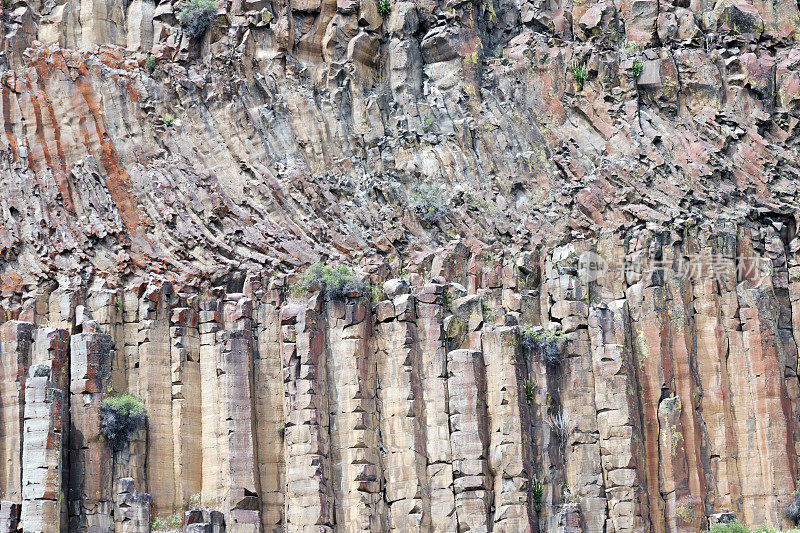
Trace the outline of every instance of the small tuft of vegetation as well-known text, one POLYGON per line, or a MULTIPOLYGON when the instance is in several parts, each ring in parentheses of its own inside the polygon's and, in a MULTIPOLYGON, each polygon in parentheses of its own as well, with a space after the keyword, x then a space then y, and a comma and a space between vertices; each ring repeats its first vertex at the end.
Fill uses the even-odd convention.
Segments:
POLYGON ((534 326, 527 324, 520 327, 521 344, 526 352, 532 354, 540 354, 547 365, 556 366, 560 363, 560 358, 559 341, 564 338, 564 333, 560 330, 550 331, 538 326, 534 326))
POLYGON ((631 69, 632 75, 633 73, 634 78, 638 78, 641 74, 643 70, 643 64, 641 60, 637 59, 635 59, 632 65, 631 69))
POLYGON ((282 422, 278 425, 277 429, 282 440, 283 439, 285 435, 286 426, 286 422, 282 422))
POLYGON ((537 514, 541 513, 542 508, 543 492, 543 485, 542 481, 535 477, 531 481, 531 491, 532 502, 535 510, 537 514))
POLYGON ((150 528, 153 531, 180 531, 183 526, 183 521, 181 513, 175 513, 171 515, 163 517, 156 517, 151 521, 150 528))
POLYGON ((388 18, 391 12, 391 5, 390 0, 378 0, 377 5, 377 10, 379 14, 380 14, 382 18, 388 18))
POLYGON ((114 304, 117 311, 121 310, 122 306, 122 302, 120 299, 116 299, 114 304))
POLYGON ((582 90, 584 86, 586 80, 588 76, 588 71, 587 66, 585 62, 580 62, 574 59, 570 66, 570 70, 575 80, 578 85, 578 90, 582 90))
POLYGON ((100 434, 107 439, 113 450, 117 451, 122 449, 129 441, 132 434, 144 423, 146 416, 144 405, 141 400, 129 394, 106 397, 101 403, 100 410, 100 434))
POLYGON ((576 429, 576 424, 565 414, 559 413, 555 415, 548 415, 546 422, 558 439, 562 445, 566 444, 569 437, 576 429))
POLYGON ((154 56, 151 55, 146 58, 145 63, 145 68, 148 72, 152 73, 155 69, 156 65, 156 60, 154 56))
POLYGON ((528 405, 532 405, 534 400, 534 386, 532 382, 528 380, 524 385, 524 392, 526 401, 528 405))
POLYGON ((450 307, 451 302, 451 298, 448 286, 444 287, 443 292, 442 305, 444 310, 448 310, 450 307))
POLYGON ((318 262, 310 266, 307 270, 290 289, 291 293, 297 295, 304 294, 316 289, 322 290, 328 300, 340 300, 351 295, 363 295, 366 290, 366 285, 355 276, 347 266, 341 265, 333 268, 318 262))
POLYGON ((711 533, 750 533, 749 529, 745 526, 738 522, 734 521, 729 523, 723 524, 717 524, 711 525, 708 531, 711 533))
POLYGON ((171 113, 167 113, 162 117, 162 121, 165 126, 171 127, 173 124, 175 120, 175 116, 171 113))
POLYGON ((217 7, 215 0, 190 0, 188 4, 178 13, 177 18, 180 23, 183 27, 185 32, 190 38, 195 39, 202 37, 205 33, 211 22, 216 15, 217 7))
POLYGON ((440 190, 424 183, 412 196, 412 206, 416 214, 422 221, 432 225, 443 219, 449 215, 449 209, 444 200, 440 190))
POLYGON ((370 298, 372 302, 378 302, 382 301, 383 297, 383 290, 381 284, 369 284, 367 288, 370 298))
POLYGON ((3 0, 3 6, 4 10, 9 10, 11 7, 11 0, 3 0))
POLYGON ((478 258, 479 262, 486 266, 491 266, 495 265, 496 261, 496 255, 494 251, 490 250, 485 250, 481 252, 478 258))
POLYGON ((482 305, 482 313, 484 317, 484 322, 493 322, 496 317, 496 312, 490 308, 486 301, 484 300, 481 305, 482 305))
POLYGON ((195 493, 186 501, 185 506, 186 510, 191 510, 199 508, 201 506, 202 498, 202 493, 195 493))

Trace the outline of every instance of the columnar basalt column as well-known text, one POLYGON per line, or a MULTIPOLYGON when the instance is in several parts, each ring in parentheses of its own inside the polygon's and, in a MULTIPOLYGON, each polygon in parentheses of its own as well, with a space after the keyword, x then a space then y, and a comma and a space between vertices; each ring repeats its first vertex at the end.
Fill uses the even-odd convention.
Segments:
POLYGON ((9 321, 0 325, 0 498, 19 503, 21 502, 21 458, 25 384, 29 366, 33 327, 29 322, 9 321))
POLYGON ((117 478, 114 502, 114 511, 115 533, 150 533, 150 526, 151 518, 150 513, 151 499, 149 494, 137 491, 134 478, 117 478))
POLYGON ((198 328, 198 314, 196 308, 188 307, 171 308, 170 327, 170 339, 172 415, 172 436, 174 444, 174 454, 173 463, 177 494, 176 501, 186 502, 194 495, 202 492, 202 446, 200 355, 200 336, 198 328))
POLYGON ((147 409, 149 440, 147 468, 147 487, 153 499, 155 516, 167 516, 182 508, 183 503, 176 492, 176 486, 174 474, 174 445, 173 436, 171 350, 169 334, 170 320, 170 305, 169 300, 173 290, 167 285, 147 286, 139 302, 139 359, 138 392, 147 409))
POLYGON ((100 404, 110 384, 112 354, 111 350, 112 342, 109 335, 100 333, 92 322, 84 322, 84 332, 70 336, 70 411, 71 423, 70 439, 69 532, 107 531, 113 528, 111 513, 112 507, 112 451, 100 434, 100 404))
POLYGON ((489 469, 493 477, 494 531, 525 531, 529 529, 536 531, 535 513, 529 492, 533 475, 529 456, 531 443, 527 428, 522 426, 520 412, 521 402, 526 402, 523 390, 527 375, 519 371, 518 358, 520 354, 517 329, 512 327, 488 327, 483 332, 483 356, 486 367, 487 397, 486 402, 490 421, 489 434, 489 469))
POLYGON ((260 507, 256 452, 253 441, 255 426, 253 406, 253 358, 252 301, 241 294, 228 294, 223 305, 223 324, 225 329, 218 336, 220 343, 218 385, 221 402, 220 408, 221 422, 220 458, 223 463, 222 475, 227 489, 226 516, 226 529, 232 533, 257 532, 260 528, 260 507))
POLYGON ((325 326, 322 295, 316 293, 305 302, 286 305, 281 312, 283 377, 284 381, 284 410, 287 418, 285 430, 286 464, 286 475, 285 516, 287 533, 304 532, 333 532, 334 520, 334 496, 330 458, 329 414, 326 360, 324 355, 325 339, 325 326))
POLYGON ((69 410, 69 335, 66 330, 53 328, 39 328, 33 333, 34 340, 31 357, 32 365, 25 392, 25 415, 22 458, 22 480, 23 496, 21 522, 24 529, 32 531, 66 531, 68 516, 66 489, 68 462, 65 452, 68 448, 69 410))
POLYGON ((776 527, 783 524, 779 509, 786 507, 791 499, 789 495, 796 473, 794 469, 794 437, 791 425, 791 406, 784 382, 786 353, 779 335, 779 308, 770 274, 771 267, 756 255, 747 236, 741 234, 738 243, 738 255, 741 262, 736 292, 742 325, 742 354, 737 359, 728 361, 742 366, 740 372, 749 378, 745 384, 739 377, 732 386, 741 394, 734 403, 734 410, 740 419, 739 437, 739 453, 750 460, 748 469, 741 469, 745 519, 750 523, 766 523, 776 527), (743 417, 745 412, 753 417, 749 421, 743 417))
POLYGON ((371 321, 367 297, 361 296, 331 301, 327 303, 327 373, 330 398, 331 428, 331 460, 334 478, 338 480, 333 490, 336 504, 336 522, 341 531, 383 531, 387 528, 385 504, 381 498, 382 470, 378 449, 378 420, 376 408, 376 364, 369 344, 371 321))
POLYGON ((641 437, 639 416, 635 393, 636 375, 629 344, 626 338, 626 312, 624 299, 591 305, 589 313, 589 328, 595 384, 594 388, 604 487, 607 499, 608 513, 607 531, 625 531, 644 528, 647 518, 643 513, 642 498, 646 498, 642 486, 642 474, 639 463, 641 437))
POLYGON ((63 472, 63 440, 62 436, 66 420, 66 384, 62 378, 60 385, 52 379, 50 362, 32 366, 26 383, 24 433, 22 456, 22 495, 21 524, 24 531, 48 533, 66 530, 66 524, 62 524, 61 506, 67 504, 64 500, 62 480, 63 472))
POLYGON ((221 302, 214 293, 202 296, 199 303, 200 371, 202 458, 202 495, 205 506, 212 502, 220 502, 226 497, 221 468, 222 464, 220 456, 219 442, 221 438, 221 431, 220 395, 218 387, 219 363, 219 348, 217 344, 217 334, 220 328, 221 314, 221 302))
POLYGON ((281 360, 281 338, 279 296, 279 289, 269 289, 254 310, 254 325, 258 348, 254 352, 253 370, 254 376, 254 398, 259 478, 261 493, 261 511, 262 525, 265 533, 270 533, 281 528, 284 512, 285 467, 283 442, 285 426, 283 406, 283 378, 281 360))
POLYGON ((455 500, 453 489, 453 478, 452 457, 450 445, 447 382, 447 362, 444 331, 442 322, 444 285, 437 283, 429 283, 424 286, 416 298, 417 332, 420 346, 421 368, 421 385, 424 401, 424 411, 426 431, 426 450, 428 461, 428 478, 431 502, 431 526, 433 531, 452 531, 456 529, 455 500))
POLYGON ((426 531, 430 529, 430 494, 427 488, 427 470, 423 399, 420 380, 421 364, 416 332, 414 298, 407 283, 396 279, 384 284, 384 291, 390 299, 378 303, 375 312, 376 324, 375 337, 378 379, 381 387, 377 391, 380 416, 381 443, 386 452, 382 459, 385 482, 385 498, 389 508, 389 528, 394 531, 426 531))
POLYGON ((21 510, 21 504, 12 502, 7 500, 2 500, 0 503, 0 532, 5 533, 17 533, 19 530, 19 526, 21 510))
POLYGON ((725 233, 718 235, 699 235, 691 241, 698 248, 697 260, 703 267, 696 272, 692 279, 695 336, 697 340, 696 356, 697 372, 699 379, 701 419, 707 435, 706 457, 707 466, 707 503, 715 513, 728 512, 741 507, 741 492, 737 456, 738 443, 735 435, 731 383, 727 361, 730 353, 735 353, 735 337, 741 338, 741 332, 727 331, 731 321, 738 322, 738 318, 726 319, 726 311, 736 284, 735 245, 735 234, 725 233))
POLYGON ((492 500, 492 478, 488 468, 489 424, 485 394, 486 388, 485 367, 482 352, 461 349, 450 351, 448 355, 448 387, 452 453, 456 512, 459 530, 479 532, 489 532, 491 527, 489 511, 492 500))

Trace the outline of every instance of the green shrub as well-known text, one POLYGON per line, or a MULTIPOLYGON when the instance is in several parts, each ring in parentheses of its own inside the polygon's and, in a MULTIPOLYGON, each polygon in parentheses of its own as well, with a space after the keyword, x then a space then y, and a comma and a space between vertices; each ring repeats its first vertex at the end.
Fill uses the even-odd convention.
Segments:
POLYGON ((105 437, 115 451, 121 450, 127 443, 133 433, 140 428, 146 417, 144 405, 140 400, 129 394, 106 397, 100 404, 100 434, 105 437))
POLYGON ((449 215, 449 207, 447 206, 439 189, 429 185, 423 184, 418 189, 412 196, 412 206, 419 219, 429 224, 434 224, 441 220, 449 215))
POLYGON ((532 405, 534 398, 534 384, 530 381, 526 381, 524 385, 524 392, 527 404, 532 405))
POLYGON ((306 271, 290 289, 293 294, 304 294, 315 288, 319 288, 329 300, 340 300, 351 294, 364 294, 366 287, 350 270, 347 266, 341 265, 334 268, 316 262, 306 271))
POLYGON ((588 75, 588 71, 587 66, 585 62, 579 62, 575 60, 571 63, 570 68, 571 72, 575 80, 578 85, 579 90, 582 90, 588 75))
POLYGON ((541 511, 542 507, 543 491, 543 484, 538 478, 534 477, 531 481, 531 489, 530 491, 534 508, 538 515, 541 511))
POLYGON ((639 59, 635 59, 632 65, 631 69, 632 75, 633 73, 634 78, 638 78, 641 74, 643 70, 643 63, 639 59))
POLYGON ((183 526, 183 521, 181 513, 175 513, 165 517, 155 517, 152 521, 150 525, 152 531, 180 531, 183 526))
POLYGON ((148 56, 145 61, 145 67, 147 71, 152 73, 154 70, 156 66, 156 62, 155 57, 151 56, 148 56))
POLYGON ((382 18, 386 18, 390 15, 391 11, 391 5, 390 0, 378 0, 377 5, 377 10, 379 14, 380 14, 382 18))
POLYGON ((177 15, 178 20, 183 27, 185 32, 190 38, 195 39, 202 37, 216 14, 217 8, 217 3, 213 0, 191 0, 177 15))
POLYGON ((162 121, 166 126, 171 127, 173 124, 175 120, 175 116, 171 113, 167 113, 162 117, 162 121))

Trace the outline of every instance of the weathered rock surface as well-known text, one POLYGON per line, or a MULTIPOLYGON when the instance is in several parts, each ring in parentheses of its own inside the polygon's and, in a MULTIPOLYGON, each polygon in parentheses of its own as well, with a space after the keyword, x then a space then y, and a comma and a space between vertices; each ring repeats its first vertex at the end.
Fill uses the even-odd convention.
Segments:
POLYGON ((189 39, 178 22, 180 1, 71 0, 39 3, 20 0, 3 4, 0 52, 0 103, 4 121, 0 165, 0 530, 147 532, 153 519, 183 515, 185 531, 536 531, 695 532, 724 516, 751 525, 782 526, 800 471, 800 377, 800 274, 798 129, 800 122, 800 14, 795 0, 698 2, 590 1, 391 2, 388 16, 374 0, 219 1, 213 22, 200 40, 189 39), (102 398, 124 390, 143 399, 148 419, 122 450, 113 451, 98 430, 102 398), (297 274, 314 261, 352 265, 373 289, 332 301, 316 290, 300 295, 290 289, 297 274))

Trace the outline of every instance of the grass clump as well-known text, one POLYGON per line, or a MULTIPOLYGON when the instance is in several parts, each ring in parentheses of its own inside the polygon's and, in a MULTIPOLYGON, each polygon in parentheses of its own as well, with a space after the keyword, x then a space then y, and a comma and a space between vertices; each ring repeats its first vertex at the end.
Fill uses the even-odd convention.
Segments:
POLYGON ((440 190, 432 186, 423 184, 418 189, 412 196, 412 206, 419 219, 429 224, 435 224, 449 215, 449 209, 444 200, 440 190))
POLYGON ((588 76, 588 70, 587 66, 585 62, 580 62, 574 59, 570 66, 570 70, 575 80, 578 85, 578 90, 582 90, 584 86, 586 80, 588 76))
POLYGON ((122 449, 129 441, 132 434, 144 423, 146 416, 144 405, 141 400, 129 394, 120 394, 122 395, 107 397, 101 402, 100 411, 100 434, 107 439, 113 450, 117 451, 122 449))
POLYGON ((195 39, 202 37, 211 23, 212 19, 216 16, 217 6, 215 0, 190 0, 188 4, 178 13, 177 18, 186 33, 190 38, 195 39))
POLYGON ((541 512, 542 507, 543 491, 543 485, 542 481, 534 477, 531 481, 531 491, 532 502, 535 510, 537 514, 541 512))
POLYGON ((168 113, 162 117, 162 121, 166 126, 170 127, 174 124, 175 118, 174 114, 168 113))
POLYGON ((322 291, 328 300, 341 300, 347 296, 364 294, 366 287, 364 283, 357 278, 347 266, 341 265, 334 268, 318 262, 312 265, 298 280, 291 288, 291 292, 296 295, 308 293, 309 291, 318 289, 322 291))
POLYGON ((750 533, 750 529, 735 520, 734 522, 723 524, 715 524, 710 526, 707 532, 714 533, 750 533))
POLYGON ((390 15, 391 11, 391 5, 390 0, 378 0, 377 5, 377 10, 382 18, 386 18, 390 15))
POLYGON ((546 422, 556 436, 562 444, 566 444, 569 437, 575 430, 576 426, 575 422, 570 419, 568 415, 561 413, 548 415, 546 422))
POLYGON ((178 513, 173 514, 165 517, 156 517, 151 521, 150 528, 153 531, 180 531, 183 526, 183 522, 182 515, 178 513))
POLYGON ((155 57, 151 55, 146 58, 145 63, 145 68, 148 72, 152 73, 155 69, 156 65, 156 61, 155 57))
POLYGON ((643 64, 641 60, 637 59, 635 59, 632 65, 631 69, 632 75, 633 73, 634 78, 638 78, 641 74, 643 70, 643 64))
POLYGON ((524 385, 524 392, 526 401, 528 405, 532 405, 534 398, 534 386, 532 382, 528 380, 524 385))

